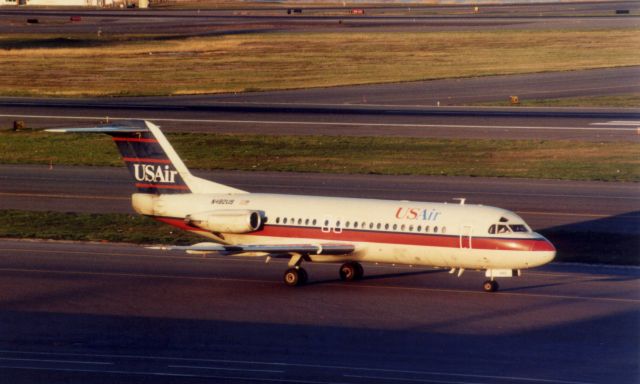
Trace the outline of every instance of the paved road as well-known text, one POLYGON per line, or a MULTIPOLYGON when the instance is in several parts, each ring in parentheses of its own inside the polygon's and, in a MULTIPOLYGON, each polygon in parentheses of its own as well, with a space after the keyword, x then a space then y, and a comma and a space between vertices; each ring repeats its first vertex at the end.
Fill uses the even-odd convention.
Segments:
POLYGON ((124 382, 212 382, 401 383, 636 383, 639 377, 640 273, 635 269, 556 265, 528 272, 521 278, 503 281, 503 290, 496 294, 480 293, 481 274, 470 272, 458 279, 442 271, 365 265, 369 278, 349 286, 338 281, 336 265, 308 265, 312 283, 300 289, 290 289, 280 282, 285 263, 217 257, 205 258, 153 251, 127 245, 13 241, 0 240, 0 376, 11 383, 124 382))

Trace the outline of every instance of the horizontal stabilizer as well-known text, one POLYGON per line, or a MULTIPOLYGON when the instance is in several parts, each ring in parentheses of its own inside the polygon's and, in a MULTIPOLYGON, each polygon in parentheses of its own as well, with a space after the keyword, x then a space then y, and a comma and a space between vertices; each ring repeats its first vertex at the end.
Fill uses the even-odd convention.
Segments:
POLYGON ((253 253, 292 253, 322 255, 340 255, 352 253, 355 249, 354 245, 350 244, 331 243, 319 244, 272 244, 262 245, 258 244, 238 245, 230 245, 211 243, 200 243, 189 246, 171 246, 151 247, 151 249, 172 250, 179 250, 196 253, 219 253, 230 254, 253 253))
POLYGON ((46 129, 45 132, 64 133, 103 133, 107 134, 120 133, 131 133, 146 132, 149 130, 145 127, 139 127, 113 126, 103 126, 101 127, 75 128, 64 128, 46 129))

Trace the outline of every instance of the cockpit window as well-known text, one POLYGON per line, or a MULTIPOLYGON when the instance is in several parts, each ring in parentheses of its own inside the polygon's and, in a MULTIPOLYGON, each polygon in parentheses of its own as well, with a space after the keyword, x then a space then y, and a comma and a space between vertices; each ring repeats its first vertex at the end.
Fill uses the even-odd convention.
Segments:
POLYGON ((489 227, 489 234, 499 234, 510 233, 511 231, 507 225, 501 224, 494 224, 489 227))
POLYGON ((512 232, 528 232, 528 228, 524 225, 522 224, 514 224, 509 226, 512 232))

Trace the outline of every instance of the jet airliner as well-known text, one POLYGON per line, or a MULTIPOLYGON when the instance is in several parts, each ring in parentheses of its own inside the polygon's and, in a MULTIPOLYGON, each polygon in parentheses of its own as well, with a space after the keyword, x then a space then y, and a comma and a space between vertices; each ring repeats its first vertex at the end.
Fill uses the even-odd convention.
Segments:
POLYGON ((89 128, 48 129, 51 132, 101 133, 111 136, 132 176, 137 190, 132 196, 132 206, 136 212, 209 239, 209 241, 187 246, 158 247, 165 250, 182 250, 191 253, 254 256, 287 258, 289 262, 283 277, 284 283, 290 286, 303 285, 309 279, 302 263, 340 263, 339 274, 343 281, 360 280, 364 273, 362 262, 397 264, 446 268, 460 277, 465 270, 483 270, 487 279, 482 286, 485 291, 494 293, 498 288, 497 278, 520 276, 521 270, 543 265, 554 259, 556 250, 548 240, 533 231, 517 214, 501 208, 468 204, 463 200, 453 204, 426 202, 252 193, 200 178, 192 175, 159 128, 150 121, 125 121, 89 128))

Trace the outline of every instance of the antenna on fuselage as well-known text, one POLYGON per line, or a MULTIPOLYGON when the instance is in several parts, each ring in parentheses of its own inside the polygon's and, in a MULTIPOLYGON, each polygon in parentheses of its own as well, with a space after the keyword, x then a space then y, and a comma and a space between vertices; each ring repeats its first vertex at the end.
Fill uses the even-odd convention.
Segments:
POLYGON ((466 199, 467 198, 453 198, 454 201, 459 201, 460 205, 465 205, 466 199))

